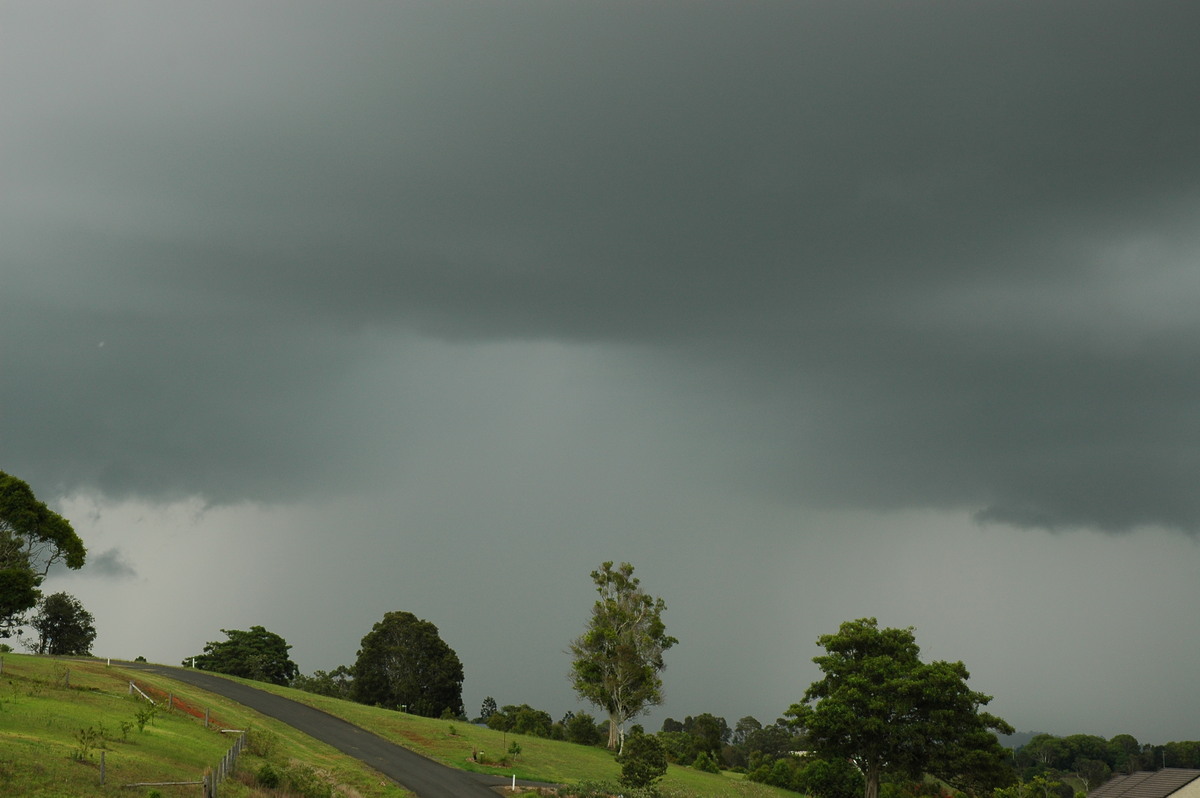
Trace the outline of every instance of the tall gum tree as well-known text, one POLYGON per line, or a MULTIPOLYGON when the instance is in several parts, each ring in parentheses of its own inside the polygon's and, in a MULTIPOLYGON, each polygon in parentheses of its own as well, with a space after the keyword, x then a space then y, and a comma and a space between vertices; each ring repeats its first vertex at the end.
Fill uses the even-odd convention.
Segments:
POLYGON ((662 615, 666 608, 665 602, 643 591, 630 563, 622 563, 614 569, 611 560, 590 574, 600 596, 593 606, 588 626, 582 635, 571 642, 569 650, 573 658, 571 677, 573 687, 581 698, 605 710, 609 717, 608 749, 618 750, 623 747, 625 722, 662 703, 663 693, 661 674, 665 667, 663 654, 679 641, 667 634, 662 615))
POLYGON ((967 689, 968 672, 961 662, 922 662, 912 629, 879 629, 873 617, 843 623, 838 632, 817 639, 827 654, 813 658, 825 675, 808 688, 801 703, 795 704, 786 713, 808 738, 808 746, 824 757, 849 759, 862 771, 865 781, 865 798, 878 798, 880 780, 885 771, 916 779, 928 772, 967 793, 979 795, 1009 784, 1014 777, 994 732, 1012 734, 1011 725, 980 710, 992 697, 967 689))

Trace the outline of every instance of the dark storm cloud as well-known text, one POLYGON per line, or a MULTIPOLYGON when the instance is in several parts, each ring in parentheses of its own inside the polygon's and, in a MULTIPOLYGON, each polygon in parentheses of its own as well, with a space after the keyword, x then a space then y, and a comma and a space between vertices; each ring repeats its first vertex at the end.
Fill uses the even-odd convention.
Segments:
POLYGON ((547 339, 641 347, 709 376, 714 408, 705 422, 746 431, 737 478, 758 489, 833 506, 971 508, 984 520, 1052 528, 1083 525, 1118 531, 1147 523, 1196 530, 1200 505, 1189 485, 1200 447, 1195 313, 1200 112, 1193 98, 1200 57, 1192 39, 1200 11, 1175 3, 540 4, 321 7, 197 6, 180 15, 155 6, 136 16, 84 5, 63 10, 76 24, 26 9, 13 27, 47 38, 5 57, 5 158, 6 274, 26 291, 0 297, 5 322, 3 403, 5 451, 54 484, 92 484, 115 492, 277 498, 332 479, 363 430, 339 425, 335 402, 363 331, 383 329, 464 341, 547 339))

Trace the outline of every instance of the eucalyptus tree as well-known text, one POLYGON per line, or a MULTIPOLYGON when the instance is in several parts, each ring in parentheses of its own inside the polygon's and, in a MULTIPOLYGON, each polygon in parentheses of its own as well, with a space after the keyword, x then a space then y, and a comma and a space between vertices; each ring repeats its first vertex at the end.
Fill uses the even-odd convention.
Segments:
POLYGON ((623 749, 625 723, 663 702, 663 685, 660 673, 665 669, 664 653, 679 641, 667 634, 662 616, 667 604, 643 590, 631 564, 622 562, 616 569, 610 560, 590 574, 600 598, 594 603, 589 621, 583 634, 571 642, 569 650, 573 658, 570 677, 574 689, 581 698, 603 709, 609 716, 608 749, 623 749))

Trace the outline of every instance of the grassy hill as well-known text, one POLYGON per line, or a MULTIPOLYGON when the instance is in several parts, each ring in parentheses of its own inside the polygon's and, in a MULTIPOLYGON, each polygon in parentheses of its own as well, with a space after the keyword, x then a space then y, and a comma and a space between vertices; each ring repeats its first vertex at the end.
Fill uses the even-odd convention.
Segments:
MULTIPOLYGON (((199 786, 122 788, 131 783, 199 780, 206 768, 215 767, 234 740, 219 728, 251 729, 250 744, 239 761, 238 774, 222 786, 221 798, 270 798, 283 795, 336 796, 343 798, 397 798, 410 795, 367 767, 310 738, 242 706, 180 682, 96 660, 64 660, 4 653, 0 685, 0 795, 36 798, 75 798, 79 796, 199 796, 199 786), (171 712, 160 711, 139 730, 139 713, 146 713, 149 703, 129 690, 129 680, 158 700, 172 692, 177 707, 171 712), (292 791, 264 789, 254 777, 266 766, 281 777, 281 787, 294 780, 292 791), (105 760, 105 785, 100 785, 101 750, 105 760), (204 709, 208 709, 211 729, 204 726, 204 709)), ((452 767, 545 782, 616 781, 621 768, 604 749, 499 732, 465 723, 428 719, 255 682, 245 682, 327 711, 452 767), (514 740, 521 747, 518 756, 506 755, 514 740), (486 766, 476 760, 494 762, 507 758, 506 766, 486 766)), ((672 765, 661 788, 665 798, 795 798, 796 794, 747 782, 731 774, 714 775, 672 765)))
POLYGON ((140 671, 125 671, 96 660, 65 660, 6 653, 0 675, 0 796, 31 798, 78 798, 82 796, 121 796, 125 798, 200 796, 200 786, 167 786, 126 788, 122 785, 148 782, 199 781, 206 769, 214 768, 235 741, 220 728, 249 729, 251 744, 239 759, 237 776, 221 784, 220 798, 263 798, 303 792, 271 791, 254 786, 256 773, 268 763, 285 788, 290 781, 312 796, 342 796, 346 798, 405 798, 411 795, 369 768, 312 739, 240 705, 189 686, 140 671), (128 689, 130 679, 162 705, 169 692, 174 696, 176 708, 149 713, 150 703, 128 689), (211 728, 204 728, 204 709, 208 709, 211 728), (102 752, 105 783, 100 785, 102 752))

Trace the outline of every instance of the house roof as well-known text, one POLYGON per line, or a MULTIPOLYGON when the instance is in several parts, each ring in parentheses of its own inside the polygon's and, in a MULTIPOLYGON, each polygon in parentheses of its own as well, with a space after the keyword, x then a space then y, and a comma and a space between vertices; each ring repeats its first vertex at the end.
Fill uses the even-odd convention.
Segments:
POLYGON ((1165 768, 1158 771, 1143 771, 1128 775, 1116 776, 1088 794, 1088 798, 1164 798, 1200 777, 1200 769, 1165 768))

